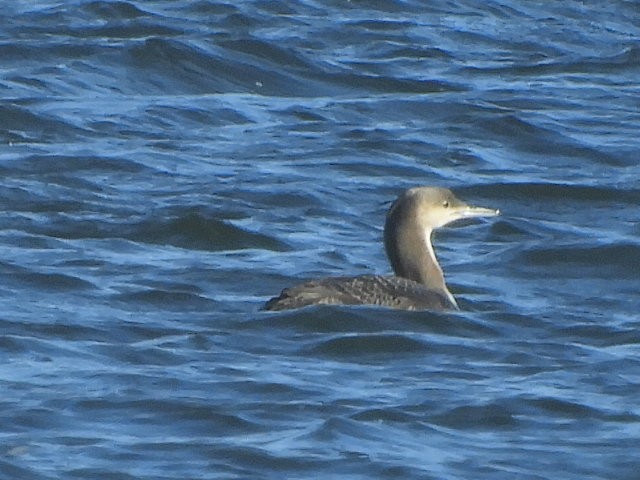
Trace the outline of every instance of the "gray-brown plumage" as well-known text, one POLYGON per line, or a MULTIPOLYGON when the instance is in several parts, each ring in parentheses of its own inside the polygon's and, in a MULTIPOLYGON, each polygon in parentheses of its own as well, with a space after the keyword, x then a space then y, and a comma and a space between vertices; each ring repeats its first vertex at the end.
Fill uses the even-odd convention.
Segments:
POLYGON ((283 290, 280 296, 272 298, 263 307, 267 310, 282 310, 320 304, 377 305, 409 310, 437 310, 458 309, 456 301, 447 288, 442 271, 436 259, 431 240, 432 231, 459 219, 498 215, 500 211, 469 206, 455 197, 449 189, 434 187, 417 187, 405 191, 394 202, 387 215, 384 230, 385 249, 396 276, 365 275, 354 277, 333 277, 311 281, 283 290))

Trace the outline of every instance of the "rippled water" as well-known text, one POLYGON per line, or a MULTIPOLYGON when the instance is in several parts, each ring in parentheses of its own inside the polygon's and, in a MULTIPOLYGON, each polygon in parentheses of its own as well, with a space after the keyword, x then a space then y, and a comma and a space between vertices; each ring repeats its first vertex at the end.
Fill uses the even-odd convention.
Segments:
POLYGON ((25 0, 4 4, 0 24, 0 233, 1 477, 14 479, 95 478, 281 478, 586 479, 637 478, 640 439, 640 295, 640 166, 640 13, 636 2, 314 1, 33 2, 25 0), (321 307, 278 313, 260 312, 262 303, 285 287, 312 277, 389 272, 379 237, 387 204, 404 188, 422 184, 448 186, 468 202, 502 210, 498 219, 439 232, 435 242, 450 285, 463 309, 458 313, 401 312, 367 307, 321 307))

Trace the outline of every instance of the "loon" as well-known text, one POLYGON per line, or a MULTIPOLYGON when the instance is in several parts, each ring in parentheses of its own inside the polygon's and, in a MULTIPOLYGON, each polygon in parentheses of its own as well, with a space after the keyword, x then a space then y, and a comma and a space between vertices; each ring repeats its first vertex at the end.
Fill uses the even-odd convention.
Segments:
POLYGON ((272 311, 291 309, 320 304, 359 305, 375 305, 407 310, 459 310, 458 304, 446 285, 442 270, 436 258, 431 239, 434 230, 461 219, 499 215, 499 210, 470 206, 455 197, 448 188, 423 186, 411 188, 403 192, 391 206, 387 214, 384 229, 384 240, 385 250, 395 275, 366 275, 347 277, 332 277, 311 281, 283 290, 280 295, 267 301, 263 308, 272 311))

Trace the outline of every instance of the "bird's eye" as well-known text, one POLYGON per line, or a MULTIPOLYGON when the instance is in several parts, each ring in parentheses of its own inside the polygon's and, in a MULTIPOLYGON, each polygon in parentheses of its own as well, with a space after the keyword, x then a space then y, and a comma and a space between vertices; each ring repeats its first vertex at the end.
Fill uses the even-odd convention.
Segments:
POLYGON ((448 208, 449 206, 449 202, 445 200, 442 204, 442 205, 444 208, 448 208))

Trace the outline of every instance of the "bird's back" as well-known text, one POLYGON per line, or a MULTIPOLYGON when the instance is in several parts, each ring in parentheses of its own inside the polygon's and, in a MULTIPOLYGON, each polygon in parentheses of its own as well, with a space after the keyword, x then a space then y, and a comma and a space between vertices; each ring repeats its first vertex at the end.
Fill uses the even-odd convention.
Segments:
POLYGON ((362 305, 376 305, 407 310, 454 310, 458 307, 451 302, 445 292, 429 289, 415 281, 395 276, 364 275, 353 277, 333 277, 310 281, 291 288, 284 289, 280 295, 269 300, 264 306, 264 310, 283 310, 323 304, 362 305))

